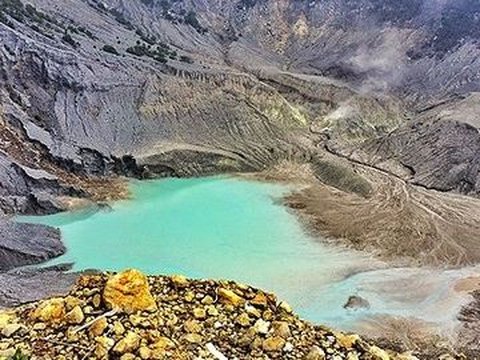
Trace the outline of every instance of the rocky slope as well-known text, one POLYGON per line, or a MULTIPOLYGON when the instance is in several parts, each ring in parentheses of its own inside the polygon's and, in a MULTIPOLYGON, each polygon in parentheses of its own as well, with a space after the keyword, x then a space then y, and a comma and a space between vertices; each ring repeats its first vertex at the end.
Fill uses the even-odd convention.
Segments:
POLYGON ((325 327, 314 326, 298 318, 287 304, 278 300, 274 295, 250 287, 229 282, 201 281, 191 281, 181 276, 165 277, 146 277, 134 269, 114 275, 100 274, 81 277, 68 296, 49 299, 0 313, 0 353, 4 356, 12 355, 18 350, 34 359, 237 359, 295 359, 318 360, 327 359, 412 360, 417 359, 412 353, 401 354, 383 350, 357 336, 335 332, 325 327))

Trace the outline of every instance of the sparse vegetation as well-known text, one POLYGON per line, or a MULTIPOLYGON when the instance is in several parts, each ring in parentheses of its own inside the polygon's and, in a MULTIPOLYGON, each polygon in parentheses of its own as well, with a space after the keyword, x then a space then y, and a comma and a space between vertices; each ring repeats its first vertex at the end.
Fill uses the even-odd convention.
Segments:
POLYGON ((8 358, 8 360, 30 360, 30 356, 23 354, 21 350, 19 349, 17 349, 14 355, 8 358))
POLYGON ((75 48, 79 47, 80 45, 79 43, 75 41, 71 35, 67 32, 65 32, 65 33, 62 37, 62 41, 70 45, 75 48))
POLYGON ((114 47, 110 45, 104 45, 102 48, 103 51, 109 53, 116 55, 120 55, 119 54, 115 47, 114 47))
POLYGON ((25 5, 19 0, 5 0, 0 2, 0 22, 14 29, 15 25, 12 19, 29 26, 36 32, 53 39, 53 32, 63 32, 61 39, 62 41, 71 45, 75 48, 79 47, 79 42, 75 41, 71 34, 83 34, 95 40, 95 36, 88 30, 84 27, 77 27, 73 24, 68 25, 41 11, 37 10, 37 8, 30 4, 25 5))
POLYGON ((188 63, 191 64, 194 62, 189 56, 183 55, 182 55, 179 60, 182 62, 188 63))
POLYGON ((189 11, 184 17, 184 22, 189 25, 196 29, 199 33, 203 34, 203 33, 207 32, 207 29, 202 27, 198 20, 195 12, 193 11, 189 11))
POLYGON ((127 29, 132 30, 134 29, 134 27, 130 21, 120 12, 116 9, 111 9, 110 12, 115 18, 117 22, 118 22, 127 28, 127 29))
POLYGON ((154 59, 159 62, 164 63, 168 62, 168 58, 172 59, 176 59, 177 55, 176 51, 171 49, 168 44, 161 43, 155 47, 151 45, 142 44, 139 40, 136 45, 128 48, 126 51, 131 54, 142 57, 142 56, 146 56, 154 59))

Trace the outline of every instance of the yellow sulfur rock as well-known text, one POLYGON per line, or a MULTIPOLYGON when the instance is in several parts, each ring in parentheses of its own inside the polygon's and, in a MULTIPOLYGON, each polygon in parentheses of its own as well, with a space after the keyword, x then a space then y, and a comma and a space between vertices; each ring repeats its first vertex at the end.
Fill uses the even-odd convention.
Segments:
POLYGON ((2 329, 14 320, 15 316, 12 314, 5 312, 0 312, 0 329, 2 329))
POLYGON ((267 352, 270 352, 281 351, 285 345, 285 341, 283 338, 276 336, 272 337, 270 337, 263 341, 262 346, 263 350, 267 352))
POLYGON ((68 324, 76 324, 76 325, 80 324, 84 321, 85 317, 83 312, 80 306, 76 305, 70 312, 66 314, 65 319, 68 324))
POLYGON ((146 346, 142 346, 139 350, 138 352, 141 359, 146 360, 150 359, 152 355, 152 351, 147 347, 146 346))
POLYGON ((95 356, 99 359, 107 359, 108 357, 109 350, 113 347, 115 343, 113 339, 106 337, 99 337, 97 338, 96 339, 96 344, 94 352, 95 356))
POLYGON ((175 348, 175 344, 173 341, 166 337, 160 337, 155 343, 152 347, 153 352, 154 351, 163 350, 167 350, 175 348))
POLYGON ((171 280, 174 286, 181 288, 188 286, 189 282, 187 278, 185 276, 179 275, 173 275, 172 277, 171 275, 171 280))
POLYGON ((89 335, 92 337, 97 337, 102 335, 106 329, 108 325, 107 319, 103 317, 95 321, 89 328, 89 335))
POLYGON ((111 307, 127 313, 131 313, 139 311, 146 311, 155 310, 157 307, 154 299, 150 292, 147 277, 142 273, 136 270, 128 270, 111 277, 108 281, 107 281, 103 295, 105 303, 111 307))
POLYGON ((114 346, 113 351, 116 353, 121 354, 130 353, 135 351, 139 348, 141 340, 140 336, 134 332, 131 331, 123 338, 114 346))
POLYGON ((235 306, 236 307, 241 306, 245 301, 243 298, 236 294, 232 291, 224 288, 219 288, 218 291, 218 295, 222 303, 235 306))
POLYGON ((60 323, 64 318, 66 314, 65 305, 64 300, 60 298, 54 298, 41 302, 39 305, 31 314, 31 319, 36 321, 40 321, 50 323, 60 323))
POLYGON ((357 335, 350 335, 339 333, 335 334, 335 335, 340 345, 347 349, 351 349, 357 342, 361 338, 357 335))
POLYGON ((390 357, 387 352, 381 349, 376 346, 372 346, 369 348, 369 352, 373 359, 376 360, 390 360, 390 357))

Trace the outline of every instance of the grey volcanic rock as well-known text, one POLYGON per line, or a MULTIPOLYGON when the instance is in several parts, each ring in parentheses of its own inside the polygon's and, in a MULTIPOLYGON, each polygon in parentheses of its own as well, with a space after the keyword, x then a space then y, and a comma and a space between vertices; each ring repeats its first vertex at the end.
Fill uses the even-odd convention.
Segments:
POLYGON ((11 307, 38 300, 56 296, 62 296, 68 293, 80 274, 68 272, 71 268, 68 264, 59 266, 44 268, 18 269, 3 273, 0 273, 0 284, 3 284, 0 288, 0 307, 11 307))
POLYGON ((49 173, 41 169, 37 169, 31 168, 18 162, 6 154, 0 151, 0 207, 4 212, 9 213, 38 214, 47 214, 56 212, 63 209, 56 200, 56 196, 65 195, 75 195, 80 196, 81 192, 75 190, 75 189, 63 186, 55 175, 49 173))
POLYGON ((414 122, 393 132, 386 137, 366 143, 361 150, 350 156, 381 168, 386 168, 399 176, 403 176, 401 172, 392 169, 392 163, 400 164, 395 169, 404 168, 409 175, 405 178, 411 182, 427 188, 443 191, 455 191, 465 194, 480 195, 480 134, 478 129, 468 124, 451 121, 439 120, 435 121, 414 122))
POLYGON ((346 303, 342 306, 346 309, 358 310, 359 309, 366 309, 370 308, 370 303, 365 299, 359 296, 350 296, 346 303))
POLYGON ((65 248, 61 240, 59 230, 42 225, 17 223, 12 221, 5 220, 1 220, 0 225, 0 271, 5 271, 17 267, 27 265, 37 264, 61 255, 65 252, 65 248))
MULTIPOLYGON (((261 170, 285 159, 304 161, 323 137, 358 147, 361 143, 387 135, 402 125, 420 109, 440 102, 451 93, 467 94, 479 88, 480 53, 476 45, 480 35, 475 22, 480 9, 473 1, 449 2, 437 7, 432 0, 399 1, 355 0, 328 0, 319 2, 259 0, 222 2, 215 0, 200 1, 72 0, 61 5, 52 0, 33 0, 29 9, 13 12, 5 5, 0 23, 0 98, 2 122, 0 147, 18 166, 14 177, 30 179, 31 198, 8 187, 2 195, 0 206, 4 211, 49 213, 56 210, 55 196, 91 196, 85 185, 93 178, 118 175, 155 177, 168 175, 189 176, 222 172, 261 170), (115 50, 104 51, 106 44, 115 50)), ((461 183, 451 189, 463 188, 461 183)))

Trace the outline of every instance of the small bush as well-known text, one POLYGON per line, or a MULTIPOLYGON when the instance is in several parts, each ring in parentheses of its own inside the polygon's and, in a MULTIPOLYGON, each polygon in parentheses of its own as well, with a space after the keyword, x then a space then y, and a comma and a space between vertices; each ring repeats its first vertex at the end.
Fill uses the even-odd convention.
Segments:
POLYGON ((19 349, 17 349, 14 355, 8 358, 8 360, 30 360, 30 356, 23 354, 21 350, 19 349))
POLYGON ((79 43, 74 40, 70 34, 66 33, 62 36, 62 41, 70 45, 75 48, 77 48, 79 45, 79 43))
POLYGON ((183 55, 182 55, 179 60, 186 63, 192 64, 194 62, 190 57, 183 55))
POLYGON ((114 47, 110 45, 104 45, 102 48, 103 51, 109 53, 116 55, 120 55, 119 54, 115 47, 114 47))

